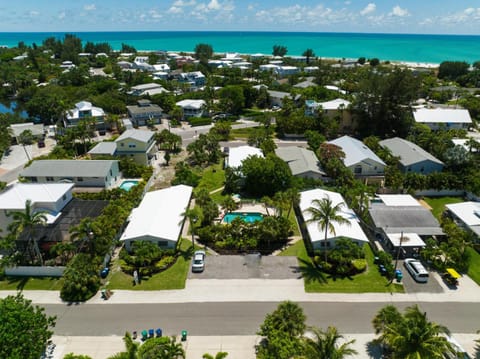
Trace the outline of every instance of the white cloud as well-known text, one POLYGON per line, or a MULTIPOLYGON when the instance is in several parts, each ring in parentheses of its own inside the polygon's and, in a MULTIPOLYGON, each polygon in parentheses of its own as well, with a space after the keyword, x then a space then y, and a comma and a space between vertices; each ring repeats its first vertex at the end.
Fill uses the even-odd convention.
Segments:
POLYGON ((180 7, 175 6, 171 6, 167 11, 167 13, 172 14, 178 14, 183 13, 183 9, 180 7))
POLYGON ((67 12, 63 11, 61 12, 57 15, 57 17, 60 21, 61 20, 65 19, 66 15, 66 13, 67 12))
POLYGON ((334 10, 321 4, 316 6, 302 6, 298 5, 283 7, 278 7, 266 10, 260 10, 256 12, 256 17, 260 22, 265 23, 297 24, 312 25, 323 25, 336 24, 344 22, 349 22, 355 20, 355 14, 344 9, 334 10))
POLYGON ((196 4, 196 0, 185 1, 183 0, 176 0, 172 5, 172 7, 181 7, 194 6, 196 4))
POLYGON ((411 15, 407 9, 403 9, 399 6, 398 5, 394 7, 393 6, 392 12, 388 14, 391 16, 403 17, 411 15))
POLYGON ((470 7, 456 13, 426 19, 420 24, 425 25, 429 25, 433 23, 441 24, 449 26, 454 26, 460 24, 467 24, 471 26, 477 26, 480 21, 480 8, 472 8, 470 7))
POLYGON ((151 10, 150 9, 149 14, 152 19, 159 19, 163 17, 162 15, 155 10, 151 10))
POLYGON ((84 6, 84 10, 89 11, 97 10, 96 9, 96 5, 94 4, 88 4, 84 6))
POLYGON ((208 9, 211 10, 219 10, 221 9, 221 5, 219 4, 218 0, 211 0, 209 4, 207 6, 208 9))
POLYGON ((360 14, 363 16, 370 14, 374 12, 375 12, 376 8, 376 4, 374 3, 369 3, 365 8, 360 11, 360 14))
POLYGON ((247 6, 247 10, 251 11, 254 10, 255 6, 256 5, 250 4, 247 6))
POLYGON ((31 10, 33 11, 29 11, 28 14, 30 17, 36 17, 40 15, 41 14, 37 11, 31 10))

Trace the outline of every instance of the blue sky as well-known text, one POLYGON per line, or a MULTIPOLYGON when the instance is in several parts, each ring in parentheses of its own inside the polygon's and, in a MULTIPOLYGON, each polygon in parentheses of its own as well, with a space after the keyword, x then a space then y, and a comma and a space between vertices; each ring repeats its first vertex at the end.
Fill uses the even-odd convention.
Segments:
POLYGON ((48 0, 0 0, 0 31, 129 31, 200 30, 295 31, 357 32, 410 33, 445 34, 480 34, 480 0, 400 0, 396 1, 384 0, 369 1, 351 0, 299 0, 295 1, 277 0, 159 0, 155 1, 139 0, 92 0, 88 1, 48 0))

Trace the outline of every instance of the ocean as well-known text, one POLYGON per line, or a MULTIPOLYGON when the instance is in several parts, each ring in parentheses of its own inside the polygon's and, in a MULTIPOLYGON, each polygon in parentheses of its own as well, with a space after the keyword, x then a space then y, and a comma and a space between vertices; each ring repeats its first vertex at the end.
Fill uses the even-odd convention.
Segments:
MULTIPOLYGON (((382 60, 400 61, 426 63, 439 63, 443 61, 464 61, 471 63, 480 60, 480 36, 466 35, 431 35, 397 34, 287 32, 250 32, 176 31, 174 32, 71 32, 86 42, 107 42, 116 50, 120 50, 122 43, 133 46, 138 50, 163 50, 192 52, 198 43, 206 43, 211 44, 215 52, 237 52, 247 54, 259 53, 270 54, 274 45, 282 45, 287 47, 288 51, 287 55, 301 55, 306 49, 312 48, 317 56, 331 58, 378 58, 382 60)), ((63 38, 65 33, 29 32, 14 32, 10 33, 2 32, 0 36, 0 45, 15 47, 20 40, 29 45, 34 43, 39 44, 47 37, 63 38)))

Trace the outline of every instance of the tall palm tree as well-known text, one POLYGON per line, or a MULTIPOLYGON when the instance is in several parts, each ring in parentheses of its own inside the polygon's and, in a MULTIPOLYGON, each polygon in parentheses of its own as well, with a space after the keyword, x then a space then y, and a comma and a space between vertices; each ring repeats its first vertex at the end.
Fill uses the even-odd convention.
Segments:
POLYGON ((385 325, 378 340, 389 348, 392 352, 392 359, 411 359, 424 358, 441 359, 445 353, 455 354, 455 350, 445 337, 450 331, 445 327, 434 322, 430 322, 427 318, 426 313, 422 313, 416 305, 407 308, 404 315, 402 315, 393 322, 385 325))
POLYGON ((337 205, 333 205, 333 203, 328 195, 320 200, 316 199, 312 201, 312 206, 306 209, 305 212, 311 215, 310 219, 307 220, 307 224, 308 223, 316 222, 320 230, 324 230, 325 238, 324 236, 325 246, 324 250, 325 254, 325 263, 327 260, 327 254, 326 245, 329 231, 334 235, 336 234, 335 230, 334 223, 342 224, 346 224, 350 225, 350 222, 339 214, 339 213, 344 205, 344 203, 338 203, 337 205))
POLYGON ((91 254, 94 247, 94 241, 96 234, 93 227, 93 219, 89 217, 84 217, 77 226, 71 227, 69 231, 71 241, 75 244, 77 249, 77 253, 84 251, 91 254))
POLYGON ((325 332, 318 328, 310 328, 314 338, 306 338, 304 342, 304 355, 305 359, 342 359, 351 355, 358 354, 358 352, 350 347, 356 340, 352 340, 339 345, 338 340, 345 338, 338 332, 337 328, 330 326, 325 332))
POLYGON ((303 54, 301 55, 306 57, 306 61, 307 65, 310 63, 310 59, 313 57, 315 57, 315 54, 313 50, 309 48, 302 53, 303 54))
POLYGON ((32 259, 37 258, 43 266, 43 259, 39 249, 37 239, 35 235, 35 227, 40 225, 43 226, 47 223, 46 211, 35 211, 32 207, 31 200, 27 200, 25 204, 25 211, 16 211, 8 213, 7 216, 11 216, 13 218, 13 222, 9 226, 9 230, 17 239, 20 235, 24 235, 27 239, 27 249, 28 247, 32 259))

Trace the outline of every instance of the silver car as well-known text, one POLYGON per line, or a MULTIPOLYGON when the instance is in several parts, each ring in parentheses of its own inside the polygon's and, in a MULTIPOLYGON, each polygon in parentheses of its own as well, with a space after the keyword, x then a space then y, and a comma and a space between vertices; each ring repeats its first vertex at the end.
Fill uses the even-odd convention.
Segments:
POLYGON ((205 260, 206 252, 202 250, 198 250, 194 252, 194 254, 192 262, 192 272, 201 272, 204 270, 205 266, 205 260))

